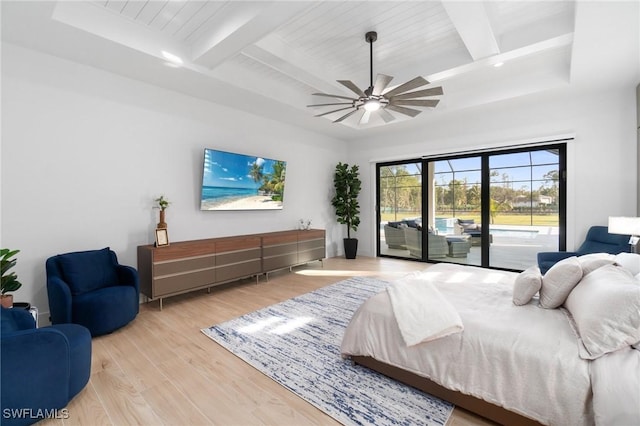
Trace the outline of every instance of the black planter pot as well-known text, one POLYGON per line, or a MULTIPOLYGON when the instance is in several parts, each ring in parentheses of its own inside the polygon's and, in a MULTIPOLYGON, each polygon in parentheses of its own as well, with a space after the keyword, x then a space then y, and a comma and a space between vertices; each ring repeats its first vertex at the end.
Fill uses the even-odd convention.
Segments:
POLYGON ((355 259, 356 257, 358 244, 358 240, 354 238, 346 238, 343 240, 344 244, 345 255, 346 259, 355 259))

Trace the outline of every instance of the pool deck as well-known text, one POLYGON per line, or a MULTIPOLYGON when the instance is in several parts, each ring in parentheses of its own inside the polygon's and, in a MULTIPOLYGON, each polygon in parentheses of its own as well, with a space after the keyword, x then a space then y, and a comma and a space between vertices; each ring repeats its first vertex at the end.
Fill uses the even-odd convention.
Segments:
MULTIPOLYGON (((537 263, 537 252, 558 251, 558 227, 546 226, 516 226, 500 225, 491 227, 492 243, 490 247, 490 266, 518 270, 523 270, 537 263)), ((432 260, 471 265, 480 265, 481 246, 472 246, 466 258, 452 257, 437 258, 432 260)), ((410 255, 408 250, 389 249, 385 242, 384 232, 380 231, 380 254, 385 255, 415 259, 410 255)))

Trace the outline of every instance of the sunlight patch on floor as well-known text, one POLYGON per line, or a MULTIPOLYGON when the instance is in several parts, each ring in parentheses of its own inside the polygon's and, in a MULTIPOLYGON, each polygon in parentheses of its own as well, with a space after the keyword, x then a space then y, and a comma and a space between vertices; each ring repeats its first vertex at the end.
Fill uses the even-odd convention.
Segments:
POLYGON ((306 270, 296 271, 295 273, 300 275, 309 276, 324 276, 347 277, 378 276, 382 275, 387 276, 393 276, 402 277, 412 272, 410 271, 401 271, 395 272, 383 271, 385 272, 377 271, 353 270, 331 270, 327 269, 317 270, 306 270))
POLYGON ((251 334, 262 330, 278 322, 285 320, 286 318, 273 316, 273 317, 268 318, 238 329, 238 332, 246 334, 251 334))
POLYGON ((351 270, 335 270, 325 269, 319 270, 313 269, 315 270, 306 270, 296 271, 295 273, 300 275, 309 276, 333 276, 342 277, 365 276, 371 276, 379 274, 379 271, 373 271, 351 270))
POLYGON ((244 334, 254 334, 258 332, 264 332, 270 334, 282 335, 289 333, 313 321, 314 317, 299 317, 291 319, 284 318, 284 317, 273 316, 266 319, 261 320, 249 325, 238 328, 237 331, 244 334))
POLYGON ((269 333, 272 334, 280 335, 289 333, 301 327, 310 322, 315 318, 311 317, 298 317, 293 319, 292 319, 270 331, 269 333))

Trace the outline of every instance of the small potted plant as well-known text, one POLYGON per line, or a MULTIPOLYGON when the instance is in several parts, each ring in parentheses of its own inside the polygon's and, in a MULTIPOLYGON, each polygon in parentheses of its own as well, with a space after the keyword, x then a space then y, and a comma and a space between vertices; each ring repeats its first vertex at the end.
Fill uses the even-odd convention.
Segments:
POLYGON ((167 199, 164 198, 164 195, 161 195, 160 197, 154 200, 157 204, 156 208, 160 209, 160 220, 156 227, 159 229, 163 229, 167 228, 167 225, 165 221, 165 211, 168 207, 170 203, 167 199))
POLYGON ((347 237, 343 240, 346 259, 356 259, 358 240, 355 238, 351 238, 350 231, 357 231, 359 223, 360 225, 358 196, 361 189, 361 181, 359 178, 359 169, 357 165, 350 166, 341 162, 336 165, 334 179, 335 195, 332 200, 332 204, 335 209, 338 223, 347 225, 347 237))
POLYGON ((20 250, 12 250, 4 248, 0 250, 0 268, 1 272, 0 285, 0 293, 1 305, 8 308, 13 307, 13 295, 8 293, 17 291, 22 285, 17 279, 17 274, 14 272, 9 273, 8 271, 16 264, 17 259, 12 259, 20 250))

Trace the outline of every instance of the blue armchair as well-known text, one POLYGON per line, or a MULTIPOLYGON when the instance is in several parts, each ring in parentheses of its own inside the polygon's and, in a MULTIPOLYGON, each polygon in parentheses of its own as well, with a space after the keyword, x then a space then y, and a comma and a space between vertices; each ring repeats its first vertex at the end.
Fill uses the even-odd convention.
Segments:
POLYGON ((75 324, 63 324, 40 328, 35 328, 35 322, 31 314, 24 309, 14 308, 9 309, 2 307, 1 312, 1 333, 0 337, 1 361, 1 389, 2 425, 24 425, 33 424, 47 416, 64 415, 59 410, 65 407, 71 399, 85 387, 90 378, 91 362, 91 334, 86 328, 75 324))
POLYGON ((118 264, 116 254, 108 248, 98 250, 75 252, 53 256, 46 260, 47 286, 52 324, 72 323, 83 325, 89 329, 93 337, 109 333, 129 323, 136 317, 139 310, 139 280, 137 270, 131 267, 118 264))
POLYGON ((541 252, 537 254, 538 266, 543 274, 556 263, 571 256, 579 256, 592 253, 605 253, 616 254, 629 251, 629 245, 628 243, 630 236, 626 235, 612 234, 608 233, 608 227, 604 226, 592 226, 588 232, 585 240, 579 248, 574 252, 541 252))

